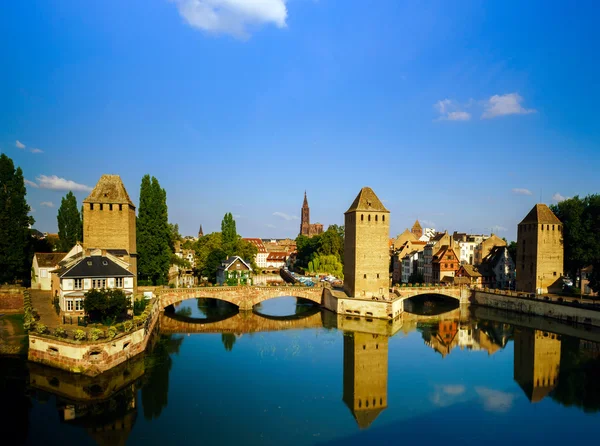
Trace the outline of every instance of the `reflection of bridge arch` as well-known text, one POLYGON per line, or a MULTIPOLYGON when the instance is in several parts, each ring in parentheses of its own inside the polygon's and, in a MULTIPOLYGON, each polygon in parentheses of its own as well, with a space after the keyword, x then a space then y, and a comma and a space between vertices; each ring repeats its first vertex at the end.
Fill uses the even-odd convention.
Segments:
POLYGON ((457 287, 397 287, 393 289, 394 294, 402 298, 410 298, 425 295, 437 295, 451 298, 459 300, 464 300, 465 290, 468 295, 468 289, 457 287))
POLYGON ((204 323, 199 319, 180 317, 173 317, 162 314, 160 317, 160 334, 188 333, 234 333, 238 334, 245 333, 265 332, 298 329, 315 328, 323 327, 321 312, 319 310, 305 317, 298 317, 294 318, 288 317, 265 317, 253 312, 239 313, 220 321, 204 323))
POLYGON ((210 298, 225 301, 237 306, 241 310, 251 310, 255 305, 270 299, 287 296, 305 299, 320 305, 322 302, 322 293, 323 289, 318 287, 299 287, 291 286, 271 287, 245 286, 231 287, 225 286, 223 287, 204 287, 192 288, 170 289, 159 292, 160 304, 162 308, 164 308, 187 299, 198 298, 210 298))

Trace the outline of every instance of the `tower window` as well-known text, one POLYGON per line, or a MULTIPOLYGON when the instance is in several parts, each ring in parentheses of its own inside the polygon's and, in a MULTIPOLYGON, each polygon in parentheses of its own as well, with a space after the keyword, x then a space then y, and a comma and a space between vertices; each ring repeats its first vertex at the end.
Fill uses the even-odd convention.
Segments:
POLYGON ((109 210, 112 211, 113 209, 113 205, 111 204, 109 204, 109 210))
POLYGON ((99 204, 100 207, 101 212, 103 209, 103 205, 101 202, 100 205, 99 204))
POLYGON ((367 277, 366 273, 365 275, 364 273, 364 279, 368 278, 367 277))
POLYGON ((371 220, 371 216, 369 213, 368 218, 369 223, 371 220))
POLYGON ((93 210, 94 208, 94 207, 93 203, 90 203, 90 210, 93 210))
POLYGON ((554 232, 555 228, 555 225, 552 225, 552 229, 554 232))
POLYGON ((377 277, 379 280, 379 273, 377 273, 377 277))
POLYGON ((382 221, 385 222, 385 215, 382 216, 382 221))
POLYGON ((122 211, 122 204, 119 204, 119 211, 122 211))
POLYGON ((361 221, 364 221, 364 214, 361 214, 361 221))
POLYGON ((377 222, 378 221, 378 217, 376 214, 375 216, 375 221, 377 222))
POLYGON ((544 225, 541 225, 541 229, 543 232, 544 228, 544 225))

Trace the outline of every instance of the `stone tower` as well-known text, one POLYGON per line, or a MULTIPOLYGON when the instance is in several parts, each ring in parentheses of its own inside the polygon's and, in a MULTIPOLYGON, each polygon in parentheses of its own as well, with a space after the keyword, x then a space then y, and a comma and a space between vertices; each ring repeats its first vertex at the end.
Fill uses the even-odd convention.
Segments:
POLYGON ((88 197, 83 202, 83 248, 88 249, 96 248, 111 251, 130 265, 129 269, 134 275, 134 281, 137 281, 136 219, 135 207, 118 175, 103 175, 88 197))
POLYGON ((521 387, 531 402, 538 402, 554 389, 558 382, 561 354, 561 338, 555 334, 527 328, 517 328, 514 333, 514 379, 521 387))
POLYGON ((300 234, 307 236, 309 235, 310 225, 310 212, 308 204, 306 191, 305 191, 303 203, 301 211, 301 215, 300 234))
POLYGON ((388 340, 386 336, 355 332, 348 336, 344 336, 343 373, 343 400, 350 410, 361 429, 367 428, 387 406, 388 347, 388 340))
POLYGON ((523 220, 518 224, 516 270, 516 289, 520 291, 544 293, 548 293, 549 289, 554 290, 560 290, 562 285, 561 280, 563 273, 564 258, 563 235, 563 226, 561 222, 545 204, 536 204, 523 220))
POLYGON ((204 235, 202 227, 202 225, 200 225, 198 233, 198 239, 202 238, 204 235))
POLYGON ((344 273, 344 290, 348 296, 359 298, 370 298, 376 296, 389 297, 389 213, 370 187, 363 187, 350 207, 345 213, 344 273))
POLYGON ((423 231, 422 227, 417 219, 414 224, 411 230, 412 233, 416 238, 418 241, 423 235, 423 231))

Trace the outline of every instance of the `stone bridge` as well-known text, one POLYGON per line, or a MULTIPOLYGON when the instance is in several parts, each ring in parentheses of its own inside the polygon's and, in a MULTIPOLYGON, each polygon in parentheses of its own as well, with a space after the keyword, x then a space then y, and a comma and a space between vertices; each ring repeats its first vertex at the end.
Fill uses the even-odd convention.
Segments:
POLYGON ((251 310, 255 305, 270 299, 285 296, 290 296, 309 300, 319 305, 322 305, 322 299, 323 287, 315 287, 283 286, 274 287, 270 286, 223 286, 221 287, 202 287, 190 288, 168 289, 161 290, 157 292, 160 300, 160 305, 163 309, 169 306, 187 299, 196 298, 212 298, 228 302, 237 306, 240 310, 245 311, 251 310))
POLYGON ((193 321, 188 318, 181 318, 169 316, 164 314, 160 316, 159 323, 159 333, 164 334, 187 333, 233 333, 237 334, 248 333, 264 332, 324 327, 320 310, 304 318, 271 318, 262 316, 252 312, 239 313, 229 318, 220 321, 203 323, 199 321, 193 321))

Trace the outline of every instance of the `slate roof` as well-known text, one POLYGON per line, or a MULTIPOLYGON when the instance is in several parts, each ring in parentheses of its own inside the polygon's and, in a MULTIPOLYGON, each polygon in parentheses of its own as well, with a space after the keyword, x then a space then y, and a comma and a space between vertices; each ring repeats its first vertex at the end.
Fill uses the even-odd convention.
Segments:
POLYGON ((519 223, 521 224, 563 224, 550 209, 546 204, 536 204, 523 220, 519 223))
POLYGON ((370 187, 363 187, 350 207, 346 212, 347 213, 359 211, 369 211, 384 212, 389 213, 382 203, 370 187))
POLYGON ((59 276, 62 278, 85 278, 108 277, 132 277, 133 273, 122 267, 110 259, 104 256, 89 256, 83 258, 72 267, 59 272, 59 276))
POLYGON ((57 266, 61 260, 65 257, 67 253, 34 253, 37 258, 38 266, 44 268, 57 266))
POLYGON ((224 270, 228 270, 237 260, 241 261, 248 269, 249 271, 253 271, 252 270, 251 266, 240 257, 238 256, 231 256, 225 260, 218 269, 224 270))
POLYGON ((88 197, 82 203, 126 203, 135 207, 126 190, 119 175, 110 175, 104 174, 100 179, 88 197))

